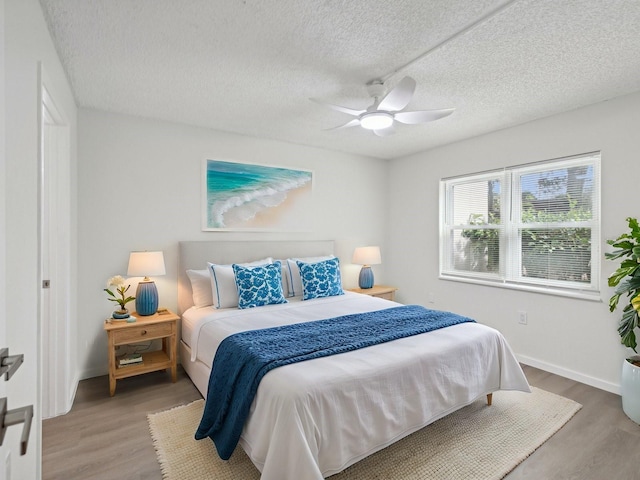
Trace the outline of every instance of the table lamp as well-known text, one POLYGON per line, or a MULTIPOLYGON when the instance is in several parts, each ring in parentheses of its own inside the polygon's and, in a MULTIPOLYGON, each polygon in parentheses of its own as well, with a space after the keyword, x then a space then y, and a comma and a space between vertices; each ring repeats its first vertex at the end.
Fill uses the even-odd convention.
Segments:
POLYGON ((380 248, 377 246, 367 246, 365 247, 357 247, 354 252, 353 256, 352 263, 362 265, 362 266, 359 276, 359 287, 362 289, 368 289, 373 287, 374 283, 374 275, 370 265, 381 264, 381 259, 380 248))
POLYGON ((135 301, 136 313, 141 316, 148 316, 156 313, 158 306, 158 292, 154 281, 148 277, 152 276, 165 275, 165 265, 162 251, 151 252, 145 251, 143 252, 131 252, 130 255, 127 275, 134 277, 144 277, 142 281, 138 284, 135 301))

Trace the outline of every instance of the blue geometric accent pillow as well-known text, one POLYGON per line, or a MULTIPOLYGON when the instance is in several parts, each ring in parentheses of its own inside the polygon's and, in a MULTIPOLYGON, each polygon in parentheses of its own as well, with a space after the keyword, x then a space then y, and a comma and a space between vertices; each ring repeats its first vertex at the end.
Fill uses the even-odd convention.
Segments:
POLYGON ((281 263, 277 260, 275 263, 258 266, 242 266, 235 264, 232 265, 238 292, 238 308, 242 309, 255 307, 272 304, 288 303, 284 296, 282 286, 281 263))
POLYGON ((303 300, 307 300, 315 298, 341 295, 345 294, 342 288, 340 271, 338 258, 333 258, 327 260, 315 263, 306 263, 301 261, 297 261, 301 276, 303 291, 303 300))

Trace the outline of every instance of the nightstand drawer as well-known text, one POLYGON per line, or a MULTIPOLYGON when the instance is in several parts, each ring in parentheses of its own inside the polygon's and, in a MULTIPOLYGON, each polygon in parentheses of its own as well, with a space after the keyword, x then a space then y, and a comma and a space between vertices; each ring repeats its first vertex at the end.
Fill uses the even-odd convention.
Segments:
POLYGON ((120 330, 113 331, 113 337, 115 345, 126 343, 133 343, 150 339, 165 337, 172 334, 175 322, 168 322, 159 324, 141 325, 120 330))
POLYGON ((395 292, 391 291, 393 292, 389 292, 377 294, 375 295, 376 297, 385 299, 390 300, 395 300, 395 292))
POLYGON ((354 288, 348 290, 356 293, 363 294, 384 299, 388 300, 395 301, 395 293, 398 289, 396 287, 379 285, 375 285, 371 288, 368 289, 354 288))

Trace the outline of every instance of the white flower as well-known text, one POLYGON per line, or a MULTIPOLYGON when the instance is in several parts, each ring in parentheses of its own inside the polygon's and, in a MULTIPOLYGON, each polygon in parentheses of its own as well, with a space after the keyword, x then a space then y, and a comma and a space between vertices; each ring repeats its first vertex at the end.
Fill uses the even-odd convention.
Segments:
POLYGON ((126 296, 126 292, 129 290, 131 285, 128 285, 123 277, 119 275, 110 278, 107 282, 107 288, 103 290, 109 295, 108 300, 116 303, 120 305, 122 311, 125 309, 125 305, 129 302, 135 300, 135 297, 131 296, 126 296), (115 289, 117 293, 117 295, 109 288, 116 287, 115 289))
POLYGON ((117 275, 110 278, 107 283, 107 287, 114 286, 118 287, 119 286, 124 286, 125 284, 125 280, 121 275, 117 275))

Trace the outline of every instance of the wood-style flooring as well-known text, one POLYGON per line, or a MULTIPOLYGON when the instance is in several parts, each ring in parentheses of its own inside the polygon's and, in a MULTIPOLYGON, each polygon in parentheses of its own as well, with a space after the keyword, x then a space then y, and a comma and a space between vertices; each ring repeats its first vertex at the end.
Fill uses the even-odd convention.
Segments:
MULTIPOLYGON (((86 480, 160 480, 162 476, 149 433, 146 415, 193 401, 202 397, 180 367, 177 382, 172 384, 168 373, 157 372, 118 381, 115 397, 109 397, 108 380, 106 376, 80 381, 74 405, 70 414, 43 421, 43 480, 86 480)), ((573 419, 507 476, 506 480, 640 480, 640 427, 623 414, 619 396, 524 365, 524 370, 531 385, 556 393, 581 403, 583 407, 573 419)))

